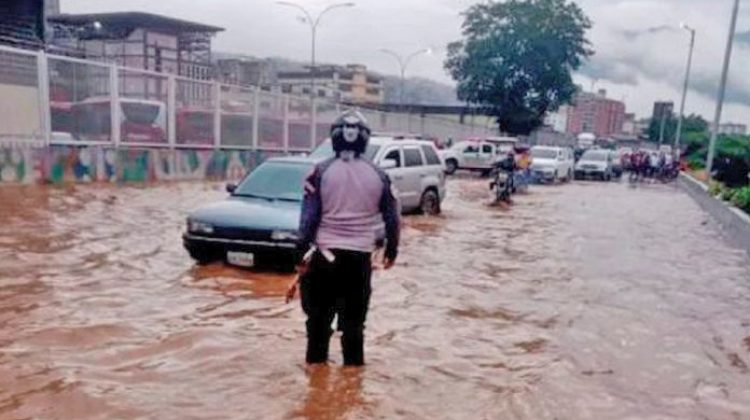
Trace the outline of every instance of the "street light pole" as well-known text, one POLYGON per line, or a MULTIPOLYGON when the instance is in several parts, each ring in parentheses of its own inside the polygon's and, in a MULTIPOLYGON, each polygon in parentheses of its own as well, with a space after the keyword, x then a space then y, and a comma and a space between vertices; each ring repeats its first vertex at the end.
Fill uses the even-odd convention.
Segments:
POLYGON ((726 87, 734 39, 739 8, 739 0, 735 0, 733 10, 724 61, 720 85, 718 93, 716 112, 712 128, 706 167, 708 177, 709 181, 712 177, 713 162, 718 134, 726 91, 726 87))
MULTIPOLYGON (((687 92, 688 91, 692 62, 695 40, 696 30, 683 23, 680 27, 690 32, 691 37, 688 58, 684 83, 679 117, 676 131, 675 144, 675 153, 679 153, 681 142, 682 131, 684 116, 687 92)), ((679 159, 680 155, 676 155, 677 159, 679 159)))
POLYGON ((400 106, 404 108, 404 98, 405 78, 406 70, 411 61, 416 57, 422 54, 431 54, 431 48, 419 49, 421 50, 416 51, 405 58, 399 54, 391 50, 385 49, 379 50, 384 53, 394 57, 398 61, 400 69, 400 106))
POLYGON ((312 37, 311 48, 311 75, 310 82, 311 90, 310 94, 313 99, 315 98, 315 84, 316 52, 316 42, 317 30, 323 15, 337 8, 352 7, 355 5, 353 2, 339 3, 331 5, 326 8, 314 19, 311 13, 310 13, 302 6, 298 4, 286 1, 277 1, 277 4, 294 8, 300 10, 305 15, 306 21, 310 24, 312 37))

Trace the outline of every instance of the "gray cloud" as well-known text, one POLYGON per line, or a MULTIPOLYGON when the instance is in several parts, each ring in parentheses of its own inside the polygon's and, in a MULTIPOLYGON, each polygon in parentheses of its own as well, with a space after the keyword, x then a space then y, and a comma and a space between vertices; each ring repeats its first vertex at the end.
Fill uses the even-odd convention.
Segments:
POLYGON ((638 83, 637 70, 629 63, 622 61, 618 62, 594 56, 579 69, 580 74, 589 78, 599 80, 607 80, 615 83, 636 86, 638 83))

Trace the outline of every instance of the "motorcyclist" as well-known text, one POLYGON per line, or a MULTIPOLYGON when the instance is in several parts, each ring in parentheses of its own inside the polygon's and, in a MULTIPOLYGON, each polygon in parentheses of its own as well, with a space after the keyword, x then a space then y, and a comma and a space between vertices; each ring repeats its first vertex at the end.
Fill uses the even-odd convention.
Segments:
POLYGON ((512 149, 504 156, 495 161, 491 173, 493 177, 493 180, 490 185, 490 189, 495 189, 497 201, 505 201, 510 202, 510 195, 513 190, 514 180, 514 173, 517 167, 514 153, 512 149), (498 180, 501 173, 507 174, 507 179, 502 183, 498 180))

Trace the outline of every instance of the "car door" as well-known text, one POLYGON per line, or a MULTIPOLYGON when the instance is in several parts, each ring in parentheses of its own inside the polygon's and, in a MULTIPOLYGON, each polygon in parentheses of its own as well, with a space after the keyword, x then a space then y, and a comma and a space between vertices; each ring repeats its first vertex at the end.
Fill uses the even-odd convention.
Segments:
POLYGON ((473 168, 479 168, 480 146, 478 143, 467 143, 461 151, 463 163, 463 167, 472 169, 473 168))
POLYGON ((480 149, 479 162, 478 167, 485 169, 488 169, 492 167, 497 157, 497 149, 495 145, 490 143, 485 143, 480 144, 480 149))
POLYGON ((421 150, 418 145, 408 145, 403 147, 404 165, 404 177, 403 181, 405 190, 402 194, 403 200, 403 206, 409 208, 415 208, 419 206, 422 193, 422 180, 426 176, 424 160, 421 150))
POLYGON ((396 162, 396 168, 387 169, 386 171, 390 178, 393 185, 397 191, 399 200, 402 206, 406 205, 404 200, 409 197, 404 195, 404 192, 408 190, 408 185, 406 184, 405 169, 403 163, 404 162, 401 146, 389 146, 384 152, 381 161, 386 160, 392 160, 396 162))

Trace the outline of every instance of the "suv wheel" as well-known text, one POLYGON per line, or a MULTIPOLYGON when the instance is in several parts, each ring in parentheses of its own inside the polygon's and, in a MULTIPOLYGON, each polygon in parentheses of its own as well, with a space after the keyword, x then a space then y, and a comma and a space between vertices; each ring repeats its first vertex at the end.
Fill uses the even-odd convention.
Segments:
POLYGON ((448 159, 446 162, 446 171, 445 171, 448 175, 452 175, 453 174, 457 171, 458 167, 458 162, 454 159, 448 159))
POLYGON ((428 190, 423 193, 420 202, 420 212, 425 215, 437 215, 441 213, 440 200, 437 193, 433 190, 428 190))

